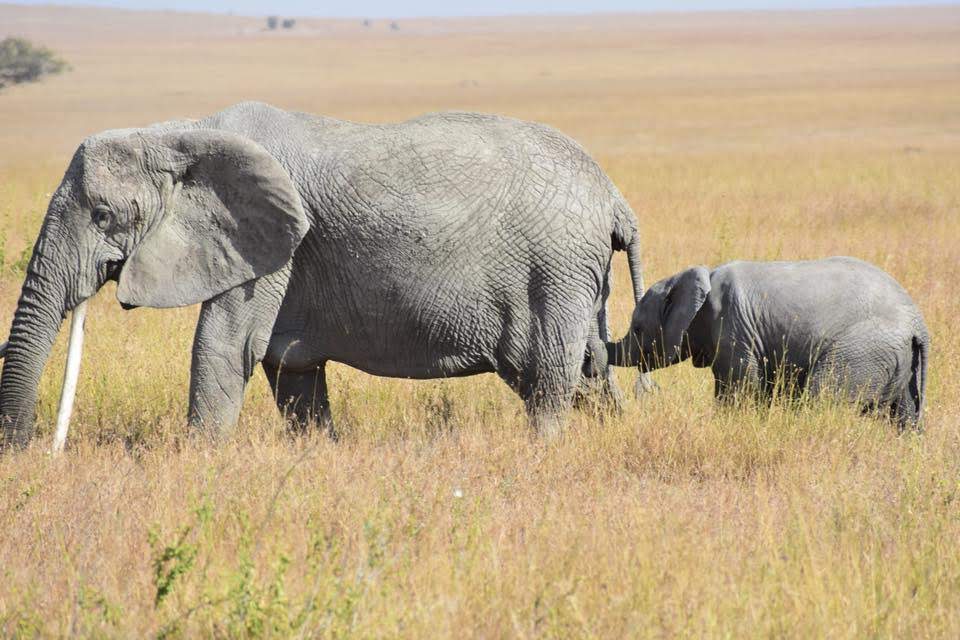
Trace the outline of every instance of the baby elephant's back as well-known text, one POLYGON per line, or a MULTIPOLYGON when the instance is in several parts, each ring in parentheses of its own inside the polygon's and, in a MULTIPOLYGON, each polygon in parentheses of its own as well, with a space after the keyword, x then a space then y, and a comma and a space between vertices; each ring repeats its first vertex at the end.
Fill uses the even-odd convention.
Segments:
POLYGON ((788 262, 737 262, 718 267, 714 276, 729 285, 743 304, 750 307, 750 312, 762 332, 772 334, 762 337, 766 343, 775 336, 788 337, 792 335, 829 338, 842 332, 847 328, 867 321, 879 329, 897 327, 912 330, 919 314, 912 300, 902 286, 887 273, 875 266, 858 259, 847 257, 835 257, 819 260, 788 262))

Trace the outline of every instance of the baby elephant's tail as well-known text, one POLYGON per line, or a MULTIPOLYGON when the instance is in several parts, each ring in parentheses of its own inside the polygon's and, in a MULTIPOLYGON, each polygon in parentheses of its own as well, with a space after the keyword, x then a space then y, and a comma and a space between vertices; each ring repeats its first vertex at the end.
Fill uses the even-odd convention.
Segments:
POLYGON ((911 409, 918 427, 921 421, 924 402, 926 394, 928 351, 928 337, 924 334, 912 336, 912 345, 911 378, 909 382, 909 392, 912 405, 911 409))

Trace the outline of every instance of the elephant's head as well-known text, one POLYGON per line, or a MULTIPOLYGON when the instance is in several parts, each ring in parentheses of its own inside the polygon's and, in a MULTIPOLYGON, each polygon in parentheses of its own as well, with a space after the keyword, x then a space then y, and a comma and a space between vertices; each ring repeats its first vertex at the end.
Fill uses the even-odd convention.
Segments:
POLYGON ((124 308, 182 306, 202 302, 247 281, 278 270, 290 259, 308 226, 298 193, 285 169, 259 145, 239 135, 187 126, 177 130, 113 130, 91 137, 78 148, 61 183, 51 199, 28 268, 12 324, 0 386, 0 417, 5 445, 24 445, 32 435, 38 381, 56 335, 67 312, 98 291, 107 280, 118 281, 117 297, 124 308))
POLYGON ((649 288, 633 312, 630 329, 625 337, 616 343, 608 344, 608 358, 610 363, 616 366, 637 366, 642 371, 648 371, 672 365, 688 357, 690 353, 683 340, 685 334, 691 323, 703 305, 711 289, 710 274, 706 267, 696 266, 660 281, 649 288))

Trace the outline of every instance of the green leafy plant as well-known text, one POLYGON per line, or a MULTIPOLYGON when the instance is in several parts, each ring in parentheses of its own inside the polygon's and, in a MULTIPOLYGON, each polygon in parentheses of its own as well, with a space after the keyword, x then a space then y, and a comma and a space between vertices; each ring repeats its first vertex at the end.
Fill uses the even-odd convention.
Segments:
POLYGON ((209 523, 212 517, 212 509, 208 503, 204 503, 194 511, 196 518, 195 522, 181 527, 175 541, 164 546, 160 541, 158 532, 154 529, 148 532, 148 542, 153 552, 152 557, 153 581, 156 588, 154 602, 155 607, 159 607, 171 593, 178 579, 193 568, 199 550, 198 545, 189 541, 192 532, 205 526, 209 523))
POLYGON ((80 610, 83 614, 84 622, 93 629, 99 626, 115 627, 120 623, 123 613, 122 607, 112 601, 95 588, 84 584, 80 589, 77 603, 80 610))

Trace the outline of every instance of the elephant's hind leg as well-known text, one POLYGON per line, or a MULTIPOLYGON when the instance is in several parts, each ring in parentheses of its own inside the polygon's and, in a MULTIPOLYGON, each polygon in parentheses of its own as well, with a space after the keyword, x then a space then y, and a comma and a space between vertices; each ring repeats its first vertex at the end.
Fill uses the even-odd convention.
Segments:
POLYGON ((294 427, 303 432, 315 424, 327 433, 333 440, 337 437, 331 412, 325 374, 325 362, 321 363, 314 369, 305 372, 284 370, 281 366, 277 366, 264 361, 263 367, 274 395, 278 408, 286 419, 290 420, 294 427))
POLYGON ((524 402, 532 426, 537 434, 547 438, 556 437, 562 432, 581 374, 589 327, 586 321, 581 327, 557 327, 540 331, 532 346, 532 354, 519 378, 518 391, 524 402), (553 335, 553 340, 544 338, 553 335))

